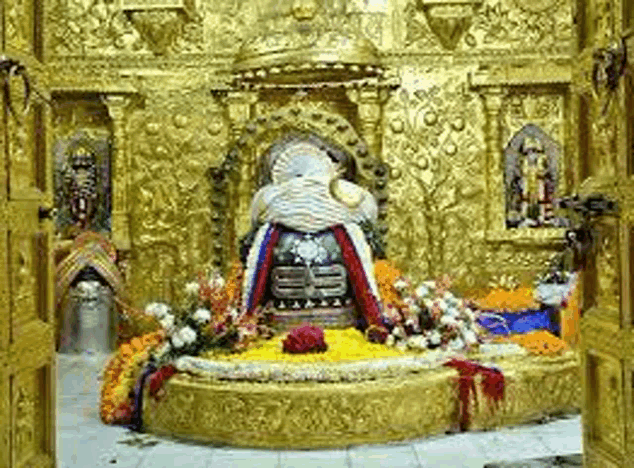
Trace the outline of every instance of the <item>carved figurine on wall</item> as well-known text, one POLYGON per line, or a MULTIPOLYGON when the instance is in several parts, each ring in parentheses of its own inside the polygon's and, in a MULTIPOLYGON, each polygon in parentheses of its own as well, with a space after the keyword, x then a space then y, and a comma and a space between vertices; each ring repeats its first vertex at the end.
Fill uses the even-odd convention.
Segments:
POLYGON ((510 141, 504 153, 505 165, 506 219, 507 228, 523 227, 540 227, 549 226, 554 227, 564 225, 565 221, 553 216, 553 205, 557 184, 557 166, 560 155, 559 145, 534 124, 527 124, 510 141))
POLYGON ((79 132, 68 140, 58 141, 54 149, 56 156, 55 180, 56 188, 57 228, 63 238, 71 238, 81 232, 88 230, 105 233, 110 231, 110 143, 107 137, 90 137, 83 132, 79 132))

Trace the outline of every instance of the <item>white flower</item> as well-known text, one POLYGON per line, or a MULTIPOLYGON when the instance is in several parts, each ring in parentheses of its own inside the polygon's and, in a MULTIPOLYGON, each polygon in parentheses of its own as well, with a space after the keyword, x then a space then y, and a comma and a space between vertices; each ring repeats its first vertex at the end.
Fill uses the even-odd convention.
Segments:
POLYGON ((415 294, 417 298, 421 299, 427 296, 430 292, 429 288, 425 285, 423 284, 415 290, 415 294))
POLYGON ((411 327, 415 329, 418 328, 418 322, 416 319, 412 318, 408 318, 405 322, 405 325, 411 327))
POLYGON ((439 331, 437 330, 433 330, 429 335, 428 337, 429 343, 433 345, 437 345, 440 344, 441 340, 441 335, 439 331))
POLYGON ((471 323, 472 322, 475 320, 475 314, 473 310, 469 308, 465 308, 464 310, 464 314, 468 319, 471 323))
POLYGON ((427 348, 427 340, 424 336, 420 335, 416 335, 411 337, 410 337, 407 342, 408 347, 421 350, 427 348))
POLYGON ((458 321, 454 318, 448 315, 444 315, 440 318, 440 322, 442 325, 449 326, 453 326, 458 327, 459 325, 458 321))
POLYGON ((385 345, 389 347, 390 347, 394 346, 396 342, 396 338, 393 335, 389 335, 386 340, 385 345))
POLYGON ((192 281, 194 282, 190 282, 185 285, 185 291, 188 296, 196 296, 199 294, 199 290, 200 286, 198 282, 192 281))
POLYGON ((436 286, 435 282, 433 281, 426 281, 421 284, 426 287, 430 290, 435 290, 436 286))
POLYGON ((435 302, 430 299, 426 298, 423 301, 424 304, 427 309, 430 310, 433 308, 434 303, 435 302))
POLYGON ((400 278, 395 281, 394 286, 397 290, 402 290, 406 289, 408 285, 406 281, 404 279, 400 278))
POLYGON ((184 327, 179 331, 178 336, 183 342, 187 344, 191 344, 195 342, 197 338, 197 334, 192 328, 188 327, 184 327))
POLYGON ((239 318, 240 314, 238 310, 239 309, 233 308, 229 310, 229 314, 233 321, 237 320, 239 318))
POLYGON ((161 320, 160 318, 160 324, 168 333, 172 333, 173 331, 174 326, 175 322, 174 316, 170 314, 166 314, 161 320))
POLYGON ((194 320, 197 322, 202 324, 207 323, 211 320, 211 314, 209 310, 204 308, 198 308, 193 315, 194 320))
POLYGON ((447 303, 452 304, 456 304, 458 303, 458 299, 451 293, 447 291, 444 295, 443 298, 447 303))
POLYGON ((463 335, 465 341, 468 345, 472 345, 477 343, 478 341, 476 333, 472 330, 467 330, 463 335))
POLYGON ((183 340, 178 336, 180 335, 175 335, 171 337, 172 346, 177 349, 182 348, 185 344, 183 340))
POLYGON ((460 350, 464 348, 465 344, 462 339, 458 338, 455 338, 448 343, 449 348, 453 350, 460 350))
POLYGON ((449 304, 443 299, 441 299, 438 303, 438 304, 440 308, 443 312, 449 309, 449 304))
POLYGON ((160 303, 154 302, 156 303, 151 303, 146 306, 145 311, 147 314, 155 317, 160 320, 167 315, 170 311, 170 307, 164 303, 160 303))
POLYGON ((160 357, 166 354, 170 351, 171 347, 169 341, 167 341, 161 345, 157 350, 156 353, 158 357, 160 357))
POLYGON ((220 289, 224 287, 225 283, 225 281, 223 277, 219 275, 215 275, 209 282, 209 286, 214 289, 220 289))
POLYGON ((402 327, 398 326, 394 328, 392 332, 392 335, 397 338, 404 338, 406 334, 402 327))

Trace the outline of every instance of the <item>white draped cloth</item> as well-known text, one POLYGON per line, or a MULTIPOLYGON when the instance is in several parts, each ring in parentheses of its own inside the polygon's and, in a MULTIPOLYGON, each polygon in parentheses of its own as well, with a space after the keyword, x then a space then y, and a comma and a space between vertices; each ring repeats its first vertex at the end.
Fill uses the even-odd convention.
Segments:
POLYGON ((369 191, 348 181, 337 180, 337 191, 347 200, 360 202, 352 208, 333 197, 330 191, 330 183, 336 173, 335 163, 321 150, 308 142, 302 142, 291 146, 276 158, 272 173, 273 183, 266 186, 256 193, 251 206, 251 220, 254 226, 259 222, 279 223, 289 228, 303 232, 318 232, 338 224, 360 223, 365 220, 376 224, 378 213, 377 203, 369 191))

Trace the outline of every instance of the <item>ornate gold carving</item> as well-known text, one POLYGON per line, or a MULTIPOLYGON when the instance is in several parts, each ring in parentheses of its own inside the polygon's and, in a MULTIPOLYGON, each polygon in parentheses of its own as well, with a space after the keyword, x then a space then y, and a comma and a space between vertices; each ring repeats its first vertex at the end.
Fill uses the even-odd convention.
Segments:
POLYGON ((131 104, 134 98, 126 95, 109 95, 103 98, 112 121, 114 141, 114 150, 112 154, 114 174, 112 182, 112 239, 119 250, 129 250, 130 246, 128 188, 130 160, 126 142, 126 126, 131 104))
MULTIPOLYGON (((466 52, 484 50, 496 50, 510 45, 515 50, 534 50, 538 49, 554 53, 563 52, 572 45, 573 38, 571 4, 560 0, 538 2, 529 6, 524 2, 513 0, 486 0, 482 2, 466 2, 460 11, 452 15, 443 11, 447 16, 457 18, 443 33, 453 37, 454 41, 460 38, 459 31, 464 40, 451 47, 466 52), (473 8, 472 3, 483 3, 479 8, 473 8)), ((427 18, 417 11, 415 2, 410 2, 404 12, 406 28, 405 46, 415 46, 422 49, 438 49, 440 44, 444 42, 445 47, 452 45, 452 41, 437 39, 432 32, 437 21, 427 13, 427 18)), ((440 4, 444 2, 419 1, 424 7, 427 3, 440 4)), ((457 2, 446 2, 453 4, 457 2)))
MULTIPOLYGON (((352 444, 403 439, 441 433, 454 427, 457 421, 456 404, 455 371, 442 368, 395 379, 380 377, 377 381, 357 383, 323 383, 225 382, 204 380, 181 373, 167 383, 165 400, 147 403, 144 409, 144 420, 149 431, 183 436, 215 442, 230 442, 236 445, 272 448, 304 448, 345 446, 352 444)), ((528 420, 543 412, 575 410, 579 404, 578 362, 573 353, 558 358, 546 359, 529 358, 526 362, 509 361, 501 364, 507 379, 507 400, 492 419, 490 407, 483 403, 476 405, 473 418, 475 427, 486 428, 528 420), (541 389, 548 388, 550 392, 536 391, 541 383, 541 389), (532 391, 532 399, 525 398, 528 391, 532 391)), ((479 393, 478 400, 484 402, 486 397, 479 393)))
POLYGON ((183 15, 176 9, 143 9, 138 1, 135 8, 129 8, 116 2, 100 0, 85 3, 56 0, 49 12, 49 21, 53 27, 48 39, 51 52, 56 55, 86 55, 141 54, 151 52, 162 54, 169 52, 190 53, 202 51, 203 35, 202 14, 193 14, 193 10, 185 8, 191 15, 183 15))
MULTIPOLYGON (((27 382, 18 381, 18 386, 14 396, 13 404, 14 418, 15 423, 14 428, 14 447, 13 452, 17 466, 21 465, 34 456, 37 450, 35 432, 36 416, 34 388, 31 377, 27 382)), ((21 374, 20 377, 26 376, 26 374, 21 374)))
POLYGON ((33 7, 32 0, 8 0, 4 2, 5 34, 5 39, 8 46, 23 51, 30 51, 32 35, 30 27, 33 20, 31 13, 33 7))
POLYGON ((443 46, 447 49, 454 49, 466 30, 470 27, 475 10, 482 4, 482 0, 468 0, 458 1, 436 0, 418 0, 418 4, 421 6, 429 25, 432 30, 438 37, 443 46))
POLYGON ((130 167, 132 177, 128 178, 131 246, 134 253, 131 259, 130 272, 136 301, 141 302, 151 298, 176 299, 180 297, 182 285, 212 260, 210 231, 212 215, 209 200, 209 187, 206 174, 208 168, 217 164, 224 152, 223 147, 228 135, 221 108, 210 99, 199 101, 196 93, 183 96, 165 98, 164 106, 135 111, 128 119, 127 133, 136 137, 129 140, 130 167), (191 101, 203 104, 192 108, 191 101), (190 104, 184 107, 182 103, 189 100, 190 104), (181 109, 189 109, 185 114, 181 109))
POLYGON ((402 89, 386 104, 383 149, 386 160, 397 177, 390 185, 390 200, 389 210, 390 230, 387 256, 403 266, 412 276, 419 279, 447 272, 463 278, 469 277, 477 264, 482 265, 482 233, 485 227, 480 213, 484 187, 482 157, 484 153, 477 124, 480 111, 476 97, 466 89, 466 82, 448 76, 441 84, 419 89, 402 89))
POLYGON ((591 416, 590 425, 591 436, 595 446, 609 452, 620 454, 625 440, 625 431, 623 413, 623 405, 622 368, 619 360, 606 356, 602 356, 590 353, 588 360, 588 370, 591 380, 587 383, 591 398, 590 408, 586 409, 591 416))
POLYGON ((621 282, 619 255, 620 252, 619 247, 618 226, 618 222, 610 222, 606 220, 598 226, 598 245, 596 262, 598 283, 597 288, 597 298, 599 307, 610 312, 610 318, 619 322, 621 315, 619 311, 621 304, 621 282))

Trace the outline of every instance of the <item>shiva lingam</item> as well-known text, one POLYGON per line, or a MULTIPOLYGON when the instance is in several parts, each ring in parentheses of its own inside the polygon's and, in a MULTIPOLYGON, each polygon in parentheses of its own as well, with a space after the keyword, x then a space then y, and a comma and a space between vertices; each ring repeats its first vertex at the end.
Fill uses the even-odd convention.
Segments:
POLYGON ((373 270, 373 253, 361 225, 374 225, 377 220, 377 202, 369 191, 341 177, 344 171, 328 154, 327 150, 310 141, 298 138, 269 158, 271 182, 260 189, 253 198, 251 207, 252 229, 246 261, 247 269, 243 303, 251 314, 259 306, 269 306, 273 326, 283 329, 305 322, 325 327, 345 327, 354 326, 366 332, 372 341, 383 341, 386 331, 383 326, 378 289, 373 270))

